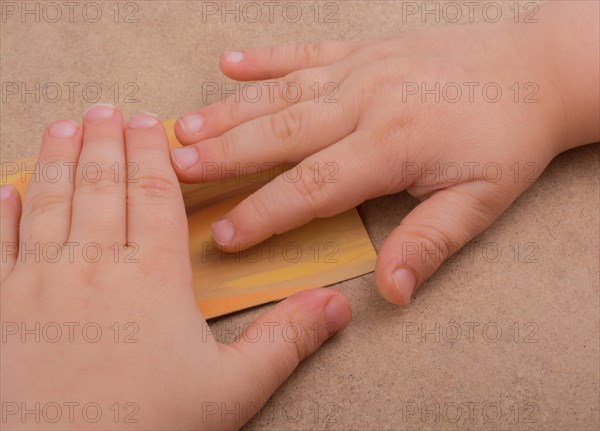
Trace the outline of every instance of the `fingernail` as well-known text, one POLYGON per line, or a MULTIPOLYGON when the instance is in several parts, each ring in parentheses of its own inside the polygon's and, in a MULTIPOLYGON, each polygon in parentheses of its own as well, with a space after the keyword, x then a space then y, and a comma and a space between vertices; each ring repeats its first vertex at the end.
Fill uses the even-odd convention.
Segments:
POLYGON ((109 118, 113 116, 115 109, 114 105, 102 103, 98 103, 89 108, 85 111, 84 117, 86 120, 91 121, 109 118))
POLYGON ((184 132, 190 134, 195 134, 199 132, 202 128, 204 124, 204 116, 200 114, 190 114, 182 117, 178 119, 178 121, 184 132))
POLYGON ((225 55, 227 62, 232 63, 234 64, 239 63, 244 59, 244 54, 243 52, 235 51, 229 51, 225 53, 225 55))
POLYGON ((405 304, 410 304, 412 296, 416 288, 416 277, 412 271, 404 267, 400 267, 392 273, 392 278, 396 288, 399 294, 403 300, 405 304))
POLYGON ((195 164, 198 160, 198 154, 197 150, 193 147, 185 147, 172 150, 172 156, 175 163, 181 170, 185 170, 195 164))
POLYGON ((352 317, 352 313, 349 302, 345 298, 334 297, 327 303, 325 310, 325 316, 328 334, 330 336, 347 327, 350 322, 352 317))
POLYGON ((147 128, 151 128, 158 124, 158 118, 155 114, 149 113, 144 113, 133 116, 128 123, 128 128, 135 129, 147 128))
POLYGON ((79 128, 79 124, 69 120, 60 120, 55 122, 48 127, 49 135, 56 138, 69 138, 75 136, 79 128))
POLYGON ((0 187, 0 200, 4 200, 8 199, 12 196, 14 188, 8 185, 3 185, 1 186, 0 187))
POLYGON ((222 219, 217 221, 212 225, 211 230, 212 237, 216 244, 227 244, 233 239, 234 235, 234 227, 232 223, 227 219, 222 219))

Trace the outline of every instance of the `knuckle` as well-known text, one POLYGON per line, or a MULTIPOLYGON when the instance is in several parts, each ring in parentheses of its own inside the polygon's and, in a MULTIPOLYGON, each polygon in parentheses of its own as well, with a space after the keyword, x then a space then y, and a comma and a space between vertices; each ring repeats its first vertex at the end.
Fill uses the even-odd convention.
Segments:
POLYGON ((380 44, 363 43, 354 46, 355 50, 354 51, 356 57, 362 60, 367 60, 371 62, 382 60, 388 57, 394 53, 397 47, 394 43, 380 44))
POLYGON ((304 64, 308 65, 312 64, 316 62, 321 58, 321 54, 323 46, 320 42, 316 42, 318 43, 313 43, 298 45, 296 54, 298 59, 304 64))
POLYGON ((155 198, 175 197, 182 194, 179 185, 179 184, 174 178, 170 178, 166 173, 158 170, 144 172, 144 173, 134 180, 128 183, 129 193, 130 196, 139 196, 155 198))
POLYGON ((43 214, 51 213, 66 206, 69 202, 70 197, 55 191, 51 192, 35 194, 25 207, 25 217, 30 217, 35 218, 43 214))
POLYGON ((305 73, 294 71, 283 77, 277 84, 279 99, 284 105, 292 105, 302 100, 303 90, 307 90, 303 86, 305 73))
POLYGON ((379 191, 383 194, 389 194, 397 192, 399 187, 402 187, 407 178, 403 172, 402 160, 405 160, 402 147, 398 143, 405 142, 403 126, 400 124, 396 124, 386 129, 380 134, 370 133, 371 138, 368 142, 372 142, 376 144, 372 146, 376 159, 382 168, 382 172, 385 172, 384 180, 380 183, 383 188, 379 191))
POLYGON ((282 53, 284 53, 288 51, 289 45, 273 45, 266 48, 266 58, 272 61, 277 61, 281 60, 282 53))
POLYGON ((97 256, 106 256, 107 247, 103 246, 98 243, 89 243, 85 245, 90 248, 89 255, 86 256, 86 253, 81 253, 81 256, 77 258, 79 279, 82 279, 82 286, 88 286, 111 285, 113 280, 110 279, 110 275, 105 271, 101 270, 100 265, 103 259, 97 260, 97 256))
POLYGON ((35 173, 34 172, 36 182, 45 180, 50 173, 47 171, 51 170, 53 175, 55 172, 57 177, 64 175, 66 175, 73 170, 76 165, 76 161, 69 161, 69 159, 59 154, 46 156, 43 161, 39 161, 35 173))
POLYGON ((467 196, 470 203, 467 207, 467 213, 472 219, 473 225, 485 224, 486 226, 492 224, 497 217, 500 211, 499 208, 503 205, 499 202, 493 202, 476 194, 471 194, 467 196))
POLYGON ((434 226, 429 226, 425 227, 422 227, 423 234, 423 238, 430 243, 436 247, 440 251, 449 246, 453 243, 449 236, 441 229, 434 226))
POLYGON ((284 308, 280 312, 280 321, 288 323, 279 329, 283 332, 280 335, 286 348, 284 354, 286 366, 296 366, 314 350, 314 341, 316 337, 315 331, 309 331, 299 314, 299 310, 292 306, 290 302, 286 302, 284 308))
MULTIPOLYGON (((293 353, 292 355, 296 364, 300 362, 310 354, 314 348, 314 342, 316 335, 313 326, 312 336, 308 336, 311 332, 308 328, 303 325, 297 319, 294 326, 297 326, 295 341, 290 343, 293 347, 293 353)), ((294 322, 292 319, 290 322, 294 322)))
POLYGON ((223 102, 222 102, 225 113, 225 117, 233 124, 238 124, 239 122, 238 106, 239 106, 240 95, 238 94, 227 96, 223 102))
POLYGON ((44 159, 35 163, 32 173, 31 182, 39 184, 50 184, 50 185, 62 182, 73 181, 76 165, 77 167, 77 162, 68 160, 68 158, 56 155, 45 156, 44 159))
POLYGON ((270 116, 270 122, 271 134, 275 137, 276 141, 285 144, 299 141, 298 140, 302 125, 302 115, 300 110, 296 109, 286 109, 270 116))
POLYGON ((301 170, 297 178, 293 183, 296 193, 309 208, 314 212, 316 212, 320 206, 326 199, 328 182, 326 180, 329 173, 324 168, 322 163, 315 163, 310 169, 306 168, 301 170))
MULTIPOLYGON (((296 367, 303 359, 309 355, 311 349, 306 340, 307 337, 300 335, 299 339, 295 338, 288 339, 284 338, 284 343, 286 347, 286 358, 287 366, 291 366, 296 367)), ((290 320, 287 326, 288 328, 293 327, 299 324, 290 320)), ((299 331, 301 331, 301 333, 305 332, 305 328, 300 327, 299 331)), ((289 338, 289 335, 285 336, 289 338)))
MULTIPOLYGON (((232 155, 236 153, 235 146, 236 142, 231 133, 232 132, 226 132, 218 138, 218 149, 220 153, 221 160, 229 162, 233 160, 232 155)), ((199 151, 202 151, 202 148, 199 148, 199 151)))
POLYGON ((272 213, 267 205, 266 205, 264 200, 256 196, 256 193, 247 198, 246 202, 249 207, 251 213, 255 214, 256 220, 260 220, 267 225, 271 225, 270 221, 272 220, 272 213))
POLYGON ((76 179, 76 188, 79 193, 88 194, 104 194, 117 192, 121 189, 118 186, 122 176, 118 162, 92 162, 81 166, 76 179))

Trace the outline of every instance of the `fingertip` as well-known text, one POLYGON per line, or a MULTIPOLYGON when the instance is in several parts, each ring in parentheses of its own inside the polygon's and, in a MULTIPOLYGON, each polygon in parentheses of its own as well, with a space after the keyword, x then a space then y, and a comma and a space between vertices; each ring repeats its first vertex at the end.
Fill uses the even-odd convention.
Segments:
POLYGON ((392 279, 390 284, 391 292, 391 297, 394 304, 403 305, 408 305, 412 301, 412 297, 417 289, 417 280, 418 278, 414 269, 408 266, 403 265, 394 269, 388 277, 392 279))
POLYGON ((171 150, 171 158, 174 165, 178 173, 182 173, 193 166, 198 162, 199 158, 198 150, 193 146, 184 147, 176 148, 171 150))
POLYGON ((222 54, 219 62, 219 66, 222 72, 228 77, 235 80, 246 81, 270 79, 276 77, 269 71, 269 65, 264 60, 264 55, 261 48, 253 48, 243 51, 227 51, 222 54))
POLYGON ((12 270, 16 262, 18 254, 19 223, 21 218, 21 202, 20 195, 17 189, 11 185, 8 184, 0 186, 0 240, 2 244, 2 258, 0 262, 0 281, 2 281, 12 270))
POLYGON ((211 227, 211 236, 213 241, 219 249, 225 252, 239 252, 252 247, 272 236, 273 232, 261 228, 254 217, 260 217, 259 215, 251 214, 247 207, 238 205, 234 209, 214 222, 211 227))
POLYGON ((385 265, 380 264, 383 253, 380 253, 377 264, 375 274, 377 288, 382 297, 392 304, 401 305, 408 305, 411 301, 414 294, 418 286, 418 274, 413 268, 405 264, 399 264, 393 261, 385 265))
POLYGON ((294 294, 287 299, 288 303, 301 312, 305 313, 310 311, 317 312, 321 312, 323 316, 328 337, 346 328, 350 323, 352 319, 352 311, 349 298, 341 291, 331 288, 318 288, 304 291, 294 294))
POLYGON ((162 124, 159 119, 159 117, 155 114, 147 112, 144 113, 136 114, 129 120, 126 127, 131 130, 142 129, 149 129, 153 128, 159 124, 162 128, 162 124))
MULTIPOLYGON (((150 149, 156 147, 160 148, 160 154, 167 154, 169 147, 168 137, 165 128, 158 115, 150 112, 143 112, 132 116, 124 127, 125 139, 125 145, 128 150, 134 149, 137 151, 146 152, 150 149)), ((167 158, 162 160, 168 160, 167 158)))
POLYGON ((400 305, 406 305, 410 303, 413 295, 417 287, 417 276, 415 270, 407 266, 400 266, 393 270, 390 276, 392 280, 392 288, 396 298, 400 298, 400 305))
POLYGON ((247 54, 242 51, 225 51, 221 56, 219 62, 219 66, 223 73, 230 77, 239 75, 242 67, 246 66, 247 60, 247 54))
POLYGON ((179 117, 175 125, 175 133, 179 140, 185 145, 196 142, 198 141, 200 133, 204 130, 205 116, 197 111, 193 113, 189 113, 179 117))
MULTIPOLYGON (((9 237, 16 237, 19 223, 22 211, 22 204, 19 191, 13 186, 9 184, 0 185, 0 217, 2 220, 2 227, 0 230, 4 232, 5 229, 14 229, 16 232, 10 232, 9 237)), ((3 241, 8 238, 2 238, 3 241)))
POLYGON ((87 109, 84 114, 84 122, 93 122, 101 120, 108 120, 113 118, 117 115, 122 118, 121 112, 118 108, 111 104, 105 103, 96 103, 87 109))
POLYGON ((193 143, 194 143, 191 135, 185 130, 185 126, 182 125, 182 117, 177 119, 174 125, 174 132, 177 139, 184 147, 193 143))
POLYGON ((21 201, 19 191, 13 186, 9 184, 5 184, 0 186, 0 201, 4 210, 6 204, 13 208, 18 207, 16 208, 20 208, 21 201))
POLYGON ((347 327, 350 323, 352 319, 352 311, 349 299, 346 295, 341 294, 332 297, 325 307, 325 319, 328 335, 331 336, 347 327))
POLYGON ((50 124, 47 128, 47 132, 49 137, 51 138, 66 139, 75 137, 79 131, 80 127, 80 124, 74 121, 66 119, 62 119, 50 124))
POLYGON ((222 56, 224 60, 227 64, 234 65, 236 65, 242 63, 246 58, 246 54, 242 51, 226 51, 222 56))
POLYGON ((211 230, 211 235, 214 242, 220 247, 226 250, 229 243, 233 240, 235 233, 235 228, 232 222, 228 218, 224 217, 212 223, 211 230))

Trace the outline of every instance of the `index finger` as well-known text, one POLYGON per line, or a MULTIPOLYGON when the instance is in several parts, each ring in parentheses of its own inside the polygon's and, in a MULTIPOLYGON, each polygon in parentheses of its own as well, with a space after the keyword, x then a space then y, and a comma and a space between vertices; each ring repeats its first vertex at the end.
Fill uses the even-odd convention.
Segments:
POLYGON ((238 251, 249 247, 272 236, 300 226, 314 219, 332 216, 354 207, 367 199, 384 193, 383 189, 389 178, 372 171, 371 167, 380 165, 379 153, 373 151, 368 132, 358 131, 329 147, 306 159, 294 168, 280 175, 244 200, 230 212, 213 224, 212 231, 213 240, 225 251, 238 251))

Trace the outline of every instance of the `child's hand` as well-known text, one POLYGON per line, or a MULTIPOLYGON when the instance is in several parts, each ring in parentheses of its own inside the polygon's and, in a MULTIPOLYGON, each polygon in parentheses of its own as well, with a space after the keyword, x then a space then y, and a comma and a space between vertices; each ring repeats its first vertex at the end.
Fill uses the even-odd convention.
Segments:
POLYGON ((567 148, 598 140, 597 44, 592 34, 597 26, 597 5, 588 2, 587 6, 544 10, 538 14, 539 23, 456 26, 404 34, 396 38, 363 43, 327 42, 317 44, 249 49, 241 53, 226 53, 220 66, 229 77, 240 80, 277 79, 262 85, 262 98, 253 89, 182 117, 175 129, 179 140, 190 146, 172 153, 179 179, 188 182, 212 180, 238 172, 250 173, 254 167, 284 162, 299 162, 297 169, 287 176, 280 176, 244 201, 213 226, 213 239, 225 250, 239 249, 305 223, 316 217, 327 217, 356 206, 367 199, 404 190, 424 201, 394 230, 380 250, 376 274, 378 286, 383 296, 393 303, 408 303, 416 288, 431 275, 447 257, 492 223, 540 174, 554 156, 567 148), (589 38, 572 29, 590 25, 589 38))
POLYGON ((1 360, 1 390, 3 427, 30 429, 34 428, 159 429, 238 428, 251 417, 304 358, 311 354, 337 329, 343 329, 352 317, 346 297, 333 289, 319 289, 298 294, 276 305, 231 346, 216 343, 197 307, 192 288, 186 215, 178 182, 170 163, 167 140, 162 124, 152 115, 135 116, 124 129, 121 112, 112 107, 99 105, 87 112, 82 126, 70 121, 55 122, 44 132, 38 174, 31 182, 21 211, 19 195, 10 185, 0 188, 1 292, 2 337, 1 360), (58 409, 63 416, 55 423, 58 409))

